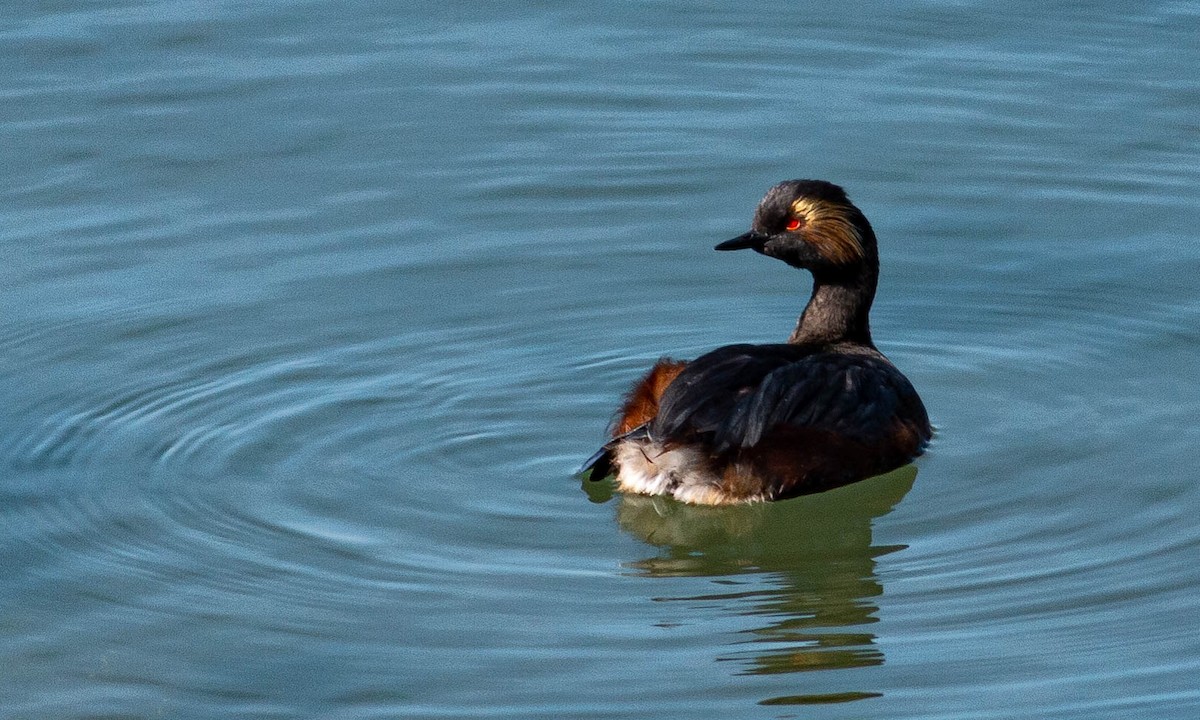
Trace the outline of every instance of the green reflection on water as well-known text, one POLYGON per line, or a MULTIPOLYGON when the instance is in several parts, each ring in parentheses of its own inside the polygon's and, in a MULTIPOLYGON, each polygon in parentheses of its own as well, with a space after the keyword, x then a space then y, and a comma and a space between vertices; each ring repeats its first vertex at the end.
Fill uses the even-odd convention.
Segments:
MULTIPOLYGON (((871 521, 890 512, 912 488, 917 470, 912 466, 829 492, 776 503, 721 507, 688 506, 662 497, 621 496, 615 513, 621 529, 659 549, 656 555, 627 563, 626 567, 645 577, 710 577, 730 591, 697 596, 656 598, 661 601, 710 602, 732 615, 762 617, 765 625, 741 631, 729 650, 715 659, 737 666, 736 675, 767 675, 882 665, 885 657, 867 628, 877 620, 878 605, 873 600, 884 592, 875 574, 876 558, 907 546, 873 546, 871 521)), ((853 692, 787 695, 760 701, 766 704, 794 704, 838 702, 874 697, 879 693, 853 692)))

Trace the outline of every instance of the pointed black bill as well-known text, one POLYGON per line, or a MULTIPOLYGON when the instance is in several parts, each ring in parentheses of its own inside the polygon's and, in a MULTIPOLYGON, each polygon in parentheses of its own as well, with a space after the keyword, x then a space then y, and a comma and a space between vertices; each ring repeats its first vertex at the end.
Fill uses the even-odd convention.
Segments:
POLYGON ((720 251, 726 251, 746 249, 753 249, 760 252, 769 238, 768 235, 755 231, 751 231, 744 234, 716 245, 714 249, 720 251))

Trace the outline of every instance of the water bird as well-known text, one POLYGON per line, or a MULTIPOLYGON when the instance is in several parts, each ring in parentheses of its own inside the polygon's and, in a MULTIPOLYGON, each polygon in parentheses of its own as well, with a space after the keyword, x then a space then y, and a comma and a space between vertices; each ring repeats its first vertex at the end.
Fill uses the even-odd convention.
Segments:
POLYGON ((812 273, 813 292, 788 340, 777 344, 737 344, 720 347, 689 362, 662 357, 627 393, 611 427, 611 439, 580 468, 596 481, 615 473, 615 488, 628 493, 671 496, 686 503, 712 505, 779 500, 828 490, 899 468, 921 454, 933 434, 926 409, 910 381, 873 345, 868 316, 876 291, 879 269, 877 242, 872 226, 840 186, 821 180, 788 180, 773 186, 757 205, 749 232, 714 246, 719 251, 750 249, 812 273))

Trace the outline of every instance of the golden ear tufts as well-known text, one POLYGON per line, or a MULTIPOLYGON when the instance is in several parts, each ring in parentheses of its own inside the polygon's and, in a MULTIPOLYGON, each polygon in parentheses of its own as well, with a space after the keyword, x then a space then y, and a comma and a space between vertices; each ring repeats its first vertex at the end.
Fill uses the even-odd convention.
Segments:
POLYGON ((804 218, 806 223, 804 238, 824 257, 831 263, 846 264, 861 261, 864 256, 861 234, 851 218, 850 206, 806 197, 800 197, 792 203, 793 213, 804 218))

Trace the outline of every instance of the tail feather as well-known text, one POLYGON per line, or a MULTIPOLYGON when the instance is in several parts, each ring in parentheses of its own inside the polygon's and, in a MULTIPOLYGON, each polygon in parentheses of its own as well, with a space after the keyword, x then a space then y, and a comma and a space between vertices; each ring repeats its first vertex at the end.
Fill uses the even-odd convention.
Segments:
POLYGON ((595 452, 580 468, 576 474, 582 474, 590 470, 589 481, 599 481, 614 473, 614 451, 618 444, 627 439, 636 439, 649 437, 649 422, 638 426, 612 439, 595 452))
POLYGON ((612 474, 613 468, 612 464, 613 458, 612 449, 606 445, 602 447, 586 461, 576 474, 582 474, 590 470, 589 481, 598 481, 612 474))

